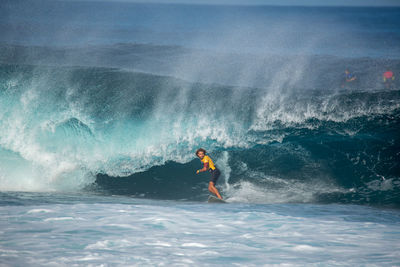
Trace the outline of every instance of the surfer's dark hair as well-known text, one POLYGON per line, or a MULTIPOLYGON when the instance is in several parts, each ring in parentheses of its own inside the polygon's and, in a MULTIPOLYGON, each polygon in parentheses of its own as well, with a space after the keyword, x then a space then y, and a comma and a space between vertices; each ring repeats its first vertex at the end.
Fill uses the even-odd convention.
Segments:
POLYGON ((206 154, 206 150, 202 148, 200 148, 196 150, 196 156, 197 156, 199 152, 204 152, 202 153, 206 154))

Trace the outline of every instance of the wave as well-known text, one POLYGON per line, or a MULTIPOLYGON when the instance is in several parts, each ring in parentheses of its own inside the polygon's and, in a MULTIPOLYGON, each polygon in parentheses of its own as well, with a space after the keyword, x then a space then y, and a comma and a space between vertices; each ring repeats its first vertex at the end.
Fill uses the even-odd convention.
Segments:
MULTIPOLYGON (((234 202, 271 203, 296 202, 371 204, 399 207, 400 200, 399 159, 399 140, 397 136, 400 111, 399 109, 389 116, 381 115, 370 121, 366 118, 355 118, 345 123, 326 122, 318 128, 287 128, 281 131, 282 139, 277 141, 269 141, 265 144, 253 144, 246 148, 223 148, 212 151, 211 155, 217 159, 217 166, 221 169, 223 174, 219 185, 225 197, 234 202), (363 127, 353 131, 362 124, 363 127)), ((161 166, 151 168, 147 171, 125 177, 113 177, 103 174, 98 175, 96 181, 96 190, 106 193, 165 199, 182 199, 197 200, 206 199, 208 175, 195 175, 193 171, 201 167, 200 161, 196 159, 184 164, 169 162, 161 166)), ((265 138, 269 134, 258 132, 258 138, 265 138)))
POLYGON ((0 68, 0 190, 46 191, 50 190, 73 191, 85 189, 103 193, 122 194, 152 198, 201 200, 207 195, 206 175, 195 176, 194 172, 201 163, 193 157, 197 147, 206 147, 223 173, 220 183, 224 195, 232 200, 267 203, 276 202, 309 202, 399 205, 400 193, 399 140, 400 90, 359 89, 355 90, 302 88, 292 85, 263 88, 233 86, 185 81, 177 78, 129 71, 114 68, 2 64, 0 68))

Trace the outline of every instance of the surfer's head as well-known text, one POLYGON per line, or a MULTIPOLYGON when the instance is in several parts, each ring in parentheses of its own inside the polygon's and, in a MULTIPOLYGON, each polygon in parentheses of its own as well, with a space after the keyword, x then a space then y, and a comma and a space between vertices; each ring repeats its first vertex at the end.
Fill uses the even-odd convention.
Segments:
POLYGON ((198 150, 197 148, 196 155, 197 156, 201 159, 205 156, 206 152, 206 150, 202 148, 199 148, 198 150))

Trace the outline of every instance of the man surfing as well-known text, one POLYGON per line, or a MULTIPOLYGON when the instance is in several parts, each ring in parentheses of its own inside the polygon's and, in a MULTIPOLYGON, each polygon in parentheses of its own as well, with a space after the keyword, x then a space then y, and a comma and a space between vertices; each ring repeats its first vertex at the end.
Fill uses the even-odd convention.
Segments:
POLYGON ((206 152, 203 148, 199 148, 196 152, 196 154, 204 165, 202 169, 197 170, 196 174, 198 174, 201 172, 209 171, 211 174, 211 178, 209 184, 208 190, 212 193, 216 195, 218 198, 222 200, 222 198, 217 189, 215 186, 218 179, 220 175, 221 174, 219 170, 214 164, 211 158, 207 155, 206 156, 206 152))

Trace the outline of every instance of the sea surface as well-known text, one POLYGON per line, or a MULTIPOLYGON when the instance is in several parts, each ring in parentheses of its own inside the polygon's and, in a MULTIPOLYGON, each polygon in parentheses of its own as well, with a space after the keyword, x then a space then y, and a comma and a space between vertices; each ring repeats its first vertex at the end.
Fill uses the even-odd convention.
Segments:
POLYGON ((400 266, 400 83, 400 8, 356 7, 303 7, 154 4, 96 1, 4 0, 0 5, 0 266, 341 266, 400 266), (203 146, 222 173, 217 185, 227 204, 207 204, 209 173, 195 174, 202 166, 194 152, 203 146), (382 73, 389 69, 395 73, 392 84, 383 84, 382 73), (357 78, 355 82, 344 83, 344 72, 347 68, 357 78))
POLYGON ((400 233, 400 213, 396 210, 379 209, 365 206, 331 204, 327 205, 315 204, 256 204, 246 203, 224 204, 213 204, 185 201, 164 201, 115 196, 103 196, 68 194, 30 193, 1 193, 0 221, 1 231, 0 249, 1 265, 6 266, 214 266, 230 266, 234 265, 255 266, 398 266, 400 262, 400 245, 398 241, 400 233))

